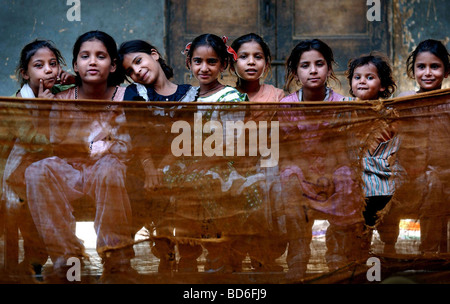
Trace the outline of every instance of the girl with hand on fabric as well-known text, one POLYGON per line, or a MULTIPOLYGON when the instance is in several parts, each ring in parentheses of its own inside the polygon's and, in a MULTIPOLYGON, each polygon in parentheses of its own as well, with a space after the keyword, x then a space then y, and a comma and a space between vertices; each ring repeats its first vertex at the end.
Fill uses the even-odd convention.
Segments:
MULTIPOLYGON (((366 199, 366 206, 363 214, 365 219, 366 229, 364 249, 368 252, 371 242, 373 230, 376 226, 382 240, 387 241, 386 237, 393 233, 390 230, 385 228, 384 221, 380 222, 378 214, 390 201, 395 191, 396 185, 395 181, 400 171, 399 165, 395 160, 400 144, 400 139, 395 128, 392 124, 387 126, 384 121, 380 121, 381 126, 373 126, 377 135, 369 136, 368 148, 363 157, 363 176, 362 174, 364 195, 366 199)), ((350 94, 358 100, 373 100, 386 99, 392 96, 396 89, 396 84, 393 77, 393 72, 388 59, 383 55, 373 51, 372 53, 355 58, 349 61, 348 65, 347 76, 350 87, 350 94)), ((385 247, 385 252, 392 251, 388 243, 385 247)))

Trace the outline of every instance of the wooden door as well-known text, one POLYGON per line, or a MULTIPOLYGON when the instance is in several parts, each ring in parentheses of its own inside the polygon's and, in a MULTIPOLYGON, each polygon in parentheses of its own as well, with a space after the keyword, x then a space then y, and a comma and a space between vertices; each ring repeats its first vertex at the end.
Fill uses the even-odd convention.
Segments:
MULTIPOLYGON (((279 0, 277 4, 277 52, 276 57, 282 60, 287 59, 295 45, 301 40, 317 38, 322 40, 332 48, 337 65, 335 72, 341 82, 342 88, 335 88, 348 96, 348 84, 344 74, 347 68, 348 60, 356 56, 375 50, 390 56, 389 43, 388 19, 387 17, 388 5, 383 3, 380 8, 381 21, 369 21, 367 17, 367 11, 373 7, 367 5, 365 0, 279 0)), ((279 67, 277 71, 277 84, 284 83, 284 67, 279 67)))
MULTIPOLYGON (((270 46, 274 46, 276 37, 275 32, 275 0, 251 0, 247 1, 237 0, 168 0, 166 3, 168 14, 167 18, 168 28, 166 47, 166 51, 168 58, 168 63, 174 68, 175 82, 180 83, 189 83, 196 84, 195 78, 190 79, 190 74, 188 70, 185 66, 185 57, 181 54, 186 44, 201 34, 208 33, 216 34, 220 37, 225 36, 229 38, 227 45, 231 45, 233 40, 244 34, 252 32, 256 33, 262 36, 270 46)), ((224 73, 224 78, 222 82, 235 85, 235 78, 228 73, 224 73)))
MULTIPOLYGON (((167 0, 167 33, 166 50, 169 64, 174 68, 175 79, 177 83, 195 83, 195 79, 190 79, 190 74, 185 65, 185 57, 181 53, 185 45, 199 35, 205 33, 213 33, 219 36, 225 35, 229 37, 229 45, 236 38, 247 33, 254 32, 262 36, 268 44, 271 50, 273 59, 272 66, 272 75, 266 82, 273 84, 280 88, 284 86, 285 68, 285 62, 294 46, 302 39, 320 38, 332 47, 338 65, 335 71, 342 84, 341 92, 348 95, 348 86, 344 75, 348 60, 352 57, 375 50, 383 52, 390 56, 387 14, 388 8, 387 4, 381 7, 381 21, 368 21, 366 15, 369 8, 364 0, 251 0, 247 1, 237 0, 167 0)), ((235 78, 225 73, 224 82, 235 85, 235 78)))

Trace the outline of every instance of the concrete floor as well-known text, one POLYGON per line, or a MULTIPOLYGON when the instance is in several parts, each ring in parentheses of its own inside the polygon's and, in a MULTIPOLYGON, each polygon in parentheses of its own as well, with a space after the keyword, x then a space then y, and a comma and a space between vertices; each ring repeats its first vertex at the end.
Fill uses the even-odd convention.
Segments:
MULTIPOLYGON (((193 283, 204 282, 206 277, 206 282, 240 282, 244 283, 248 282, 277 283, 283 282, 286 278, 287 267, 286 260, 286 253, 277 260, 278 264, 282 266, 284 270, 274 273, 258 273, 252 268, 248 257, 244 259, 242 272, 236 273, 230 276, 226 275, 214 276, 205 276, 204 270, 205 264, 205 255, 203 254, 198 260, 198 274, 187 276, 176 273, 162 275, 158 274, 158 270, 159 260, 151 252, 150 243, 147 239, 147 231, 143 230, 135 236, 137 242, 134 248, 136 256, 132 261, 132 266, 140 274, 142 283, 173 283, 184 282, 193 283)), ((311 245, 312 254, 308 266, 307 275, 312 278, 324 275, 328 275, 328 268, 326 264, 325 257, 326 246, 325 243, 325 232, 328 225, 327 221, 316 221, 313 228, 314 236, 311 245)), ((103 271, 101 261, 95 249, 95 233, 93 229, 93 224, 89 222, 83 222, 77 224, 77 233, 78 237, 84 240, 87 254, 90 256, 90 260, 86 264, 82 276, 89 277, 88 283, 96 283, 103 271)), ((398 255, 413 256, 419 254, 420 232, 415 229, 402 229, 402 224, 396 247, 398 255)), ((383 244, 375 231, 372 241, 373 254, 383 255, 383 244)), ((50 258, 44 266, 44 272, 52 267, 50 258)), ((23 257, 22 244, 19 245, 20 251, 19 262, 23 257)), ((16 283, 21 283, 21 277, 16 277, 12 280, 16 283)), ((3 261, 3 250, 0 250, 0 261, 3 261)), ((0 248, 3 249, 3 239, 0 237, 0 248)), ((7 280, 7 276, 3 275, 3 280, 7 280)), ((41 282, 42 278, 38 276, 38 282, 41 282)), ((403 226, 407 228, 404 221, 403 226)), ((410 227, 411 223, 406 222, 410 227)))

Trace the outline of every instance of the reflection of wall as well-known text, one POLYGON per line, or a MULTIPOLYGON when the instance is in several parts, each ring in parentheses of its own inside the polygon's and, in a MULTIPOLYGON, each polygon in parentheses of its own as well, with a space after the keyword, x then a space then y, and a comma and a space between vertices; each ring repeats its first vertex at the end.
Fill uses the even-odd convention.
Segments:
MULTIPOLYGON (((81 22, 69 22, 66 17, 66 13, 71 6, 66 5, 67 0, 34 0, 20 1, 0 0, 0 64, 0 96, 8 96, 14 93, 19 87, 14 74, 21 48, 27 43, 37 38, 53 40, 62 52, 71 70, 71 48, 77 37, 84 32, 95 29, 102 30, 112 35, 116 40, 118 44, 128 39, 142 39, 149 40, 159 49, 162 54, 166 53, 165 46, 166 32, 164 0, 154 0, 150 1, 142 0, 81 0, 81 22)), ((407 79, 405 69, 405 62, 408 55, 420 41, 429 38, 439 39, 445 42, 448 48, 450 41, 449 25, 450 2, 446 0, 389 0, 384 2, 390 6, 389 11, 391 23, 391 45, 394 68, 399 87, 399 92, 414 89, 414 80, 407 79)), ((444 87, 450 87, 450 81, 446 80, 444 87)), ((202 23, 198 25, 208 28, 208 24, 202 23)), ((334 18, 330 17, 325 23, 330 23, 334 18)), ((241 6, 233 9, 243 9, 241 6)), ((251 20, 246 20, 245 26, 251 20)), ((227 10, 220 8, 223 12, 227 10)))
POLYGON ((164 0, 99 0, 80 0, 81 6, 81 21, 68 22, 66 15, 68 10, 74 5, 66 5, 67 0, 22 0, 18 1, 0 0, 0 96, 11 96, 19 87, 14 75, 21 49, 28 43, 37 38, 52 40, 61 51, 67 63, 67 69, 72 69, 72 46, 79 35, 91 30, 102 30, 113 36, 118 44, 128 39, 143 39, 148 40, 164 54, 164 34, 165 30, 164 17, 164 0))

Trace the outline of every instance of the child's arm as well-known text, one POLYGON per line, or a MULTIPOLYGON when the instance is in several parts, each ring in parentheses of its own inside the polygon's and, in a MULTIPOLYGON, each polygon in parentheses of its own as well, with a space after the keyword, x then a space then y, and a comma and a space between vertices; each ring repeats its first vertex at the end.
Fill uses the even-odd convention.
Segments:
POLYGON ((369 147, 369 151, 371 155, 377 150, 378 146, 382 143, 387 142, 393 138, 397 134, 397 130, 395 126, 391 124, 386 127, 382 129, 380 133, 374 139, 370 144, 369 147))

